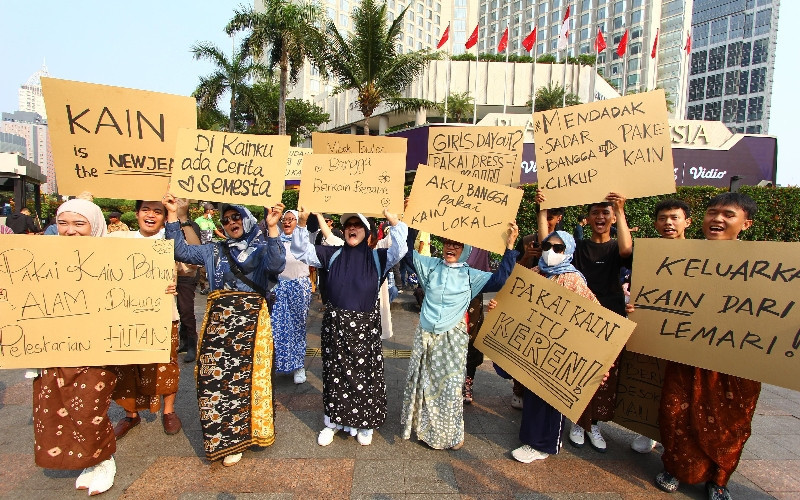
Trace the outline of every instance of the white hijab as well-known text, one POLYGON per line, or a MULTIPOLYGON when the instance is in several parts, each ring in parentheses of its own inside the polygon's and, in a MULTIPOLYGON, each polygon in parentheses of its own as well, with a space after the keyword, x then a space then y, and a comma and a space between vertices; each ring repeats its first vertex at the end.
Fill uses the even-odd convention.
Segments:
POLYGON ((75 198, 64 203, 58 208, 57 215, 59 215, 63 212, 69 212, 76 213, 83 216, 89 221, 91 228, 91 236, 98 237, 106 236, 107 228, 101 208, 92 202, 83 199, 75 198))

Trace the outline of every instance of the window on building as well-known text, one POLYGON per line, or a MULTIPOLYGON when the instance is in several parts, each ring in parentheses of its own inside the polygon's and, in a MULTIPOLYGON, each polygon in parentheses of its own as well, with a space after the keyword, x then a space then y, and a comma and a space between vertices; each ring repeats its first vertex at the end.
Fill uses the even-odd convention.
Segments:
POLYGON ((640 8, 639 10, 633 11, 631 14, 631 24, 637 24, 641 22, 642 18, 642 11, 640 8))
POLYGON ((582 28, 580 32, 580 39, 581 41, 586 40, 589 38, 589 29, 587 28, 582 28))
POLYGON ((723 92, 723 79, 724 75, 720 73, 715 75, 709 75, 707 78, 707 84, 706 97, 707 99, 712 98, 721 97, 723 92))
POLYGON ((741 64, 741 58, 742 42, 736 42, 728 45, 727 56, 727 64, 728 68, 738 66, 741 64))
POLYGON ((550 50, 553 51, 557 50, 557 40, 552 40, 550 44, 550 50))
POLYGON ((551 12, 550 20, 551 18, 551 23, 558 23, 561 21, 561 17, 560 13, 556 10, 555 10, 551 12))
POLYGON ((738 13, 730 16, 729 35, 730 39, 735 39, 743 37, 744 17, 744 13, 738 13))
POLYGON ((588 13, 586 13, 581 16, 581 26, 588 26, 590 23, 590 14, 588 13))
POLYGON ((438 15, 435 15, 435 23, 436 25, 440 25, 441 24, 440 15, 436 14, 438 15))
POLYGON ((551 4, 553 9, 556 9, 560 7, 561 1, 559 0, 552 0, 551 4))
POLYGON ((545 2, 541 2, 538 6, 538 14, 545 14, 547 11, 547 3, 545 2))
POLYGON ((721 113, 721 101, 714 101, 716 102, 705 103, 705 110, 704 119, 708 121, 719 121, 721 113))
POLYGON ((546 30, 547 26, 546 25, 546 16, 540 16, 538 20, 538 26, 540 30, 546 30))
POLYGON ((545 44, 543 43, 539 43, 538 45, 537 43, 537 48, 536 52, 537 56, 540 55, 544 54, 545 50, 545 44))
POLYGON ((408 20, 412 22, 415 20, 415 16, 413 11, 409 10, 407 12, 408 20))
POLYGON ((620 14, 623 12, 624 8, 624 2, 622 1, 619 1, 615 2, 613 7, 614 11, 614 14, 620 14))
POLYGON ((639 27, 635 27, 630 30, 630 36, 631 40, 637 39, 641 37, 642 35, 642 29, 639 27))
POLYGON ((585 44, 580 46, 580 54, 590 54, 591 50, 591 46, 587 44, 585 44))
POLYGON ((406 29, 407 27, 406 31, 411 35, 413 35, 414 27, 413 23, 408 23, 406 29))
POLYGON ((705 77, 701 77, 690 80, 689 85, 689 100, 690 102, 704 99, 703 98, 705 93, 705 77))
POLYGON ((726 74, 725 83, 725 95, 737 95, 739 92, 739 81, 740 79, 739 70, 734 70, 726 74))
POLYGON ((641 53, 642 48, 642 44, 640 43, 630 43, 628 47, 630 56, 631 55, 637 55, 641 53))
POLYGON ((751 72, 750 85, 750 93, 761 92, 765 91, 766 77, 766 67, 760 67, 762 68, 753 69, 751 72))
POLYGON ((604 64, 606 61, 606 51, 604 51, 597 55, 597 64, 600 65, 604 64))
POLYGON ((544 27, 542 29, 541 27, 537 33, 537 41, 545 41, 547 38, 547 29, 548 28, 544 27))
POLYGON ((622 79, 620 78, 614 78, 610 80, 609 79, 609 83, 612 87, 621 91, 622 87, 622 79))
POLYGON ((766 63, 768 58, 768 39, 763 39, 757 40, 753 43, 752 64, 766 63))
POLYGON ((605 19, 606 17, 606 8, 604 7, 597 9, 597 15, 596 19, 599 21, 605 19))
POLYGON ((418 29, 417 32, 417 38, 422 39, 423 35, 422 29, 418 29))
POLYGON ((691 65, 691 69, 690 74, 694 75, 697 74, 701 74, 706 72, 707 51, 703 50, 692 53, 691 65))
MULTIPOLYGON (((426 31, 431 32, 432 30, 432 26, 430 21, 426 21, 425 26, 426 31)), ((460 21, 454 21, 454 24, 458 22, 460 21)), ((466 28, 462 28, 462 30, 464 29, 466 28)))
POLYGON ((747 126, 746 131, 746 133, 751 134, 758 134, 762 133, 762 126, 760 125, 753 125, 751 126, 747 126))
MULTIPOLYGON (((455 18, 458 19, 466 19, 466 9, 460 8, 459 9, 455 9, 455 18)), ((428 9, 427 11, 426 9, 426 16, 425 18, 429 20, 433 19, 433 14, 432 10, 428 9)))
POLYGON ((711 44, 714 44, 726 41, 727 40, 728 26, 728 22, 729 18, 726 16, 720 19, 716 19, 711 22, 711 44))
POLYGON ((744 95, 748 93, 749 71, 739 71, 739 95, 744 95))
POLYGON ((738 109, 738 99, 733 99, 724 101, 723 107, 722 122, 728 123, 735 122, 737 109, 738 109))
POLYGON ((627 75, 627 84, 628 88, 636 87, 638 84, 639 79, 639 75, 638 73, 636 74, 631 74, 627 75))
POLYGON ((744 123, 745 121, 746 115, 747 99, 740 99, 738 102, 738 106, 737 110, 736 121, 738 123, 744 123))
POLYGON ((722 46, 713 48, 709 51, 708 66, 708 71, 715 71, 724 68, 725 64, 725 55, 727 46, 722 46))
POLYGON ((613 23, 613 29, 615 30, 620 29, 625 25, 624 20, 624 16, 619 16, 614 18, 613 23))
POLYGON ((581 5, 581 10, 584 11, 589 10, 591 7, 591 0, 582 0, 581 5))
POLYGON ((750 65, 751 57, 751 42, 742 42, 741 61, 741 66, 745 67, 750 65))
POLYGON ((637 58, 632 58, 628 60, 628 71, 636 71, 640 69, 640 60, 637 56, 637 58))
POLYGON ((622 65, 619 63, 615 63, 610 66, 610 74, 612 75, 616 75, 621 74, 622 70, 622 65))
POLYGON ((413 38, 412 36, 408 36, 407 39, 407 43, 408 47, 413 47, 413 38))
POLYGON ((693 26, 692 33, 692 47, 704 47, 708 45, 709 29, 709 23, 704 23, 693 26))
POLYGON ((418 5, 417 3, 417 8, 416 10, 418 14, 422 14, 424 10, 424 5, 423 3, 419 3, 418 5))
POLYGON ((332 20, 335 19, 336 15, 335 9, 331 7, 328 7, 327 6, 326 11, 328 18, 332 20))
POLYGON ((340 13, 339 20, 339 22, 340 26, 346 28, 348 25, 348 15, 344 13, 340 13))
POLYGON ((348 10, 348 1, 346 0, 340 0, 340 10, 348 10))
POLYGON ((703 120, 703 107, 702 103, 697 105, 688 106, 687 111, 687 119, 692 120, 703 120))
POLYGON ((631 8, 641 7, 642 5, 642 0, 631 0, 629 3, 631 8))
POLYGON ((762 119, 763 113, 763 103, 764 99, 763 95, 758 97, 753 97, 748 100, 747 119, 749 121, 757 121, 762 119))
POLYGON ((756 21, 755 34, 756 36, 765 34, 769 33, 771 25, 772 9, 768 8, 757 12, 756 17, 756 21))

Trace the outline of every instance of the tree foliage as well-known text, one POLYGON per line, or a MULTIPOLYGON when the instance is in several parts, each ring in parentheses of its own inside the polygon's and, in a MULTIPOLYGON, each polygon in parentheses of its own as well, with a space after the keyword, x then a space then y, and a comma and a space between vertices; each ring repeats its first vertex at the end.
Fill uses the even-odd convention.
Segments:
MULTIPOLYGON (((450 93, 447 99, 447 107, 446 114, 448 119, 451 119, 456 122, 462 122, 465 117, 472 117, 474 106, 474 100, 468 91, 461 93, 450 93)), ((445 110, 444 101, 438 105, 439 110, 445 115, 445 110)))
MULTIPOLYGON (((579 97, 573 93, 567 93, 565 98, 565 90, 561 85, 551 82, 545 87, 541 87, 536 90, 535 111, 543 111, 562 107, 564 100, 566 106, 581 104, 579 97)), ((532 105, 531 99, 525 104, 528 106, 532 105)))

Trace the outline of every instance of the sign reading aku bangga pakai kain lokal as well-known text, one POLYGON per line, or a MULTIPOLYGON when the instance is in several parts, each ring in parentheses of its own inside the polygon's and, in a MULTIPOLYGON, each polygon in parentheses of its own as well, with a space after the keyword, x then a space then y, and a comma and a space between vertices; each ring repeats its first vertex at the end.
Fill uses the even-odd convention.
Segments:
POLYGON ((779 242, 637 239, 631 287, 631 301, 636 305, 631 317, 638 325, 627 346, 632 351, 800 391, 800 300, 800 244, 779 242))
POLYGON ((404 221, 410 226, 443 237, 502 254, 505 250, 509 227, 508 223, 515 219, 523 194, 522 190, 462 175, 458 172, 445 170, 419 164, 404 215, 404 221))
POLYGON ((280 201, 284 188, 284 178, 289 150, 290 136, 269 136, 190 129, 179 129, 175 156, 176 162, 172 170, 171 191, 179 197, 265 206, 270 206, 280 201))
POLYGON ((174 296, 165 293, 167 288, 176 279, 172 240, 163 240, 74 237, 35 238, 22 235, 9 235, 0 239, 0 368, 32 368, 93 366, 168 362, 170 357, 172 316, 174 296))
POLYGON ((308 154, 312 154, 312 148, 290 147, 289 150, 289 154, 286 165, 285 174, 285 181, 296 181, 301 179, 302 165, 302 157, 308 154))
POLYGON ((125 88, 47 78, 42 78, 42 87, 48 118, 48 125, 59 190, 61 194, 76 195, 89 190, 93 195, 110 198, 159 200, 166 191, 172 169, 176 166, 174 158, 178 128, 196 128, 196 102, 194 98, 125 88))
POLYGON ((434 167, 452 171, 477 179, 499 184, 510 185, 519 183, 523 148, 524 131, 521 127, 437 127, 429 127, 427 165, 434 167))
POLYGON ((533 119, 538 185, 547 193, 543 208, 570 206, 602 201, 609 192, 617 192, 628 198, 634 198, 675 192, 675 185, 669 125, 664 90, 655 91, 534 113, 533 119))
POLYGON ((621 354, 619 360, 617 385, 616 406, 614 414, 614 422, 642 435, 646 436, 658 442, 661 442, 659 423, 659 410, 665 370, 667 361, 646 355, 625 350, 621 354))
POLYGON ((403 189, 405 178, 405 153, 381 153, 379 154, 313 154, 303 156, 300 193, 298 205, 314 212, 329 212, 334 213, 357 212, 372 216, 382 216, 383 210, 398 214, 403 210, 403 189))
POLYGON ((407 139, 399 137, 373 136, 327 133, 322 133, 316 132, 312 134, 312 148, 314 154, 367 154, 390 153, 400 153, 404 155, 404 160, 407 149, 407 139))
POLYGON ((605 308, 530 270, 517 265, 501 291, 496 295, 497 307, 488 313, 474 345, 516 379, 572 421, 578 420, 633 331, 635 324, 605 308))

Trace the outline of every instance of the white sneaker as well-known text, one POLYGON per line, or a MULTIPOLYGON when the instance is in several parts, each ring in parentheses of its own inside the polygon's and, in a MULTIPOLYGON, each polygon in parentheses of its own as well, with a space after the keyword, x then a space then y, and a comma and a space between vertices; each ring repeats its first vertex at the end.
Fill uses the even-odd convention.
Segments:
POLYGON ((642 435, 638 435, 631 443, 631 448, 635 451, 639 453, 645 454, 651 452, 656 445, 656 441, 642 435))
POLYGON ((373 435, 373 429, 359 429, 356 438, 359 443, 364 446, 367 446, 371 444, 373 435))
POLYGON ((299 368, 293 372, 294 376, 294 383, 297 384, 301 384, 306 382, 306 376, 305 369, 303 368, 299 368))
POLYGON ((523 399, 520 397, 516 395, 512 395, 511 402, 511 407, 517 409, 522 409, 523 407, 523 399))
POLYGON ((584 446, 585 440, 585 433, 584 429, 577 424, 573 423, 571 429, 569 436, 569 440, 571 444, 575 447, 580 448, 584 446))
POLYGON ((95 466, 91 466, 83 470, 76 480, 75 487, 78 490, 88 490, 94 475, 95 466))
POLYGON ((319 433, 318 440, 318 444, 321 446, 328 446, 333 442, 334 436, 338 431, 340 429, 328 427, 326 427, 319 433))
POLYGON ((606 452, 606 442, 599 430, 598 425, 592 425, 590 434, 589 432, 589 437, 590 445, 597 451, 602 453, 606 452))
POLYGON ((116 472, 116 466, 113 456, 108 459, 95 466, 89 488, 89 496, 97 495, 109 490, 113 485, 116 472))
POLYGON ((228 455, 224 457, 223 462, 223 466, 228 467, 230 467, 236 464, 240 461, 242 457, 242 453, 238 453, 236 454, 228 455))
POLYGON ((528 445, 524 445, 512 451, 512 456, 518 461, 524 463, 530 463, 536 460, 540 460, 545 459, 550 455, 540 451, 533 448, 528 445))

